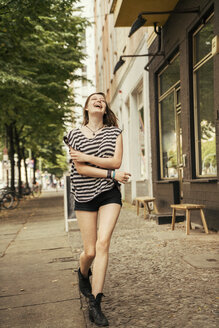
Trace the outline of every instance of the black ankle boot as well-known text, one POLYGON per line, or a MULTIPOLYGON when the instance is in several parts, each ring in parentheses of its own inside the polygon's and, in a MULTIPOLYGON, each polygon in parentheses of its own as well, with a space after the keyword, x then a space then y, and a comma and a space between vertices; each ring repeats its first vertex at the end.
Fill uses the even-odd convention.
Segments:
POLYGON ((103 295, 104 294, 100 293, 96 296, 96 300, 94 296, 94 295, 91 294, 89 297, 89 317, 90 321, 95 323, 96 325, 101 326, 109 326, 108 320, 107 319, 101 310, 101 300, 103 295))
POLYGON ((80 267, 78 270, 79 287, 79 288, 81 292, 85 297, 89 297, 91 294, 91 286, 89 278, 92 274, 91 269, 89 269, 88 273, 88 277, 86 278, 83 276, 80 270, 80 267))

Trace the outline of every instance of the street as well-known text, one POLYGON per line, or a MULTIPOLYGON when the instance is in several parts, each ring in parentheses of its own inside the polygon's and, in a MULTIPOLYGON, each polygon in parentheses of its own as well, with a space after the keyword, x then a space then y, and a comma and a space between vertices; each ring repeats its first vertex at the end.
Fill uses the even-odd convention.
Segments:
MULTIPOLYGON (((210 232, 208 236, 200 229, 191 230, 191 234, 187 236, 185 232, 185 223, 177 223, 174 232, 169 225, 157 225, 154 221, 144 220, 142 208, 138 218, 135 207, 124 203, 111 243, 109 264, 106 280, 102 308, 108 319, 111 327, 148 328, 210 328, 217 327, 219 311, 218 306, 218 270, 219 266, 218 245, 218 233, 210 232)), ((70 224, 70 231, 68 235, 64 230, 63 192, 44 192, 40 198, 27 200, 21 203, 20 208, 14 211, 2 211, 0 215, 1 239, 0 246, 1 256, 0 273, 1 285, 0 326, 5 328, 32 327, 89 328, 95 326, 89 322, 87 312, 87 300, 79 294, 77 283, 77 272, 79 255, 82 249, 82 242, 76 221, 70 224)))

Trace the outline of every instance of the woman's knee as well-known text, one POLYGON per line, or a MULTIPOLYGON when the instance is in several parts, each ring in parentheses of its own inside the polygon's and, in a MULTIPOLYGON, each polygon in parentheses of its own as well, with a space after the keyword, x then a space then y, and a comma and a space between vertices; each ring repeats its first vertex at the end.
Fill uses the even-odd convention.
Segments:
POLYGON ((88 249, 84 251, 86 257, 90 260, 94 259, 96 254, 96 253, 95 249, 88 249))
POLYGON ((108 252, 110 244, 110 241, 106 239, 100 238, 97 240, 96 247, 96 251, 107 252, 108 252))

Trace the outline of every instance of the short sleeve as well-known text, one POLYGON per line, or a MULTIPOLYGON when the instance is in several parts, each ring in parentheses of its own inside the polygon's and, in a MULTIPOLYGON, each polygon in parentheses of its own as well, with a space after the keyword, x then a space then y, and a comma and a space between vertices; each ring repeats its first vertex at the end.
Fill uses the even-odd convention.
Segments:
POLYGON ((67 136, 69 144, 72 148, 76 149, 76 143, 75 134, 75 130, 72 130, 68 132, 67 136))
POLYGON ((116 135, 117 138, 122 132, 123 131, 119 128, 115 128, 115 131, 114 131, 116 135))

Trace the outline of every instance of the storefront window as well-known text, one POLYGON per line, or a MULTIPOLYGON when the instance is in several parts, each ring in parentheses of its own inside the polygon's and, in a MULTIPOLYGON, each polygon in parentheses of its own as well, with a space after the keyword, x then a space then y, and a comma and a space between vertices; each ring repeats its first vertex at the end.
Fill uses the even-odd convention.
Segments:
POLYGON ((141 88, 139 87, 137 94, 137 99, 138 119, 139 124, 138 129, 138 134, 139 138, 138 145, 135 146, 138 147, 139 147, 140 161, 140 179, 145 179, 146 177, 146 167, 145 148, 145 131, 144 112, 143 101, 143 97, 142 86, 141 88))
POLYGON ((177 179, 179 174, 178 173, 178 166, 180 160, 179 155, 181 151, 181 139, 178 135, 180 130, 178 126, 180 127, 180 122, 178 122, 180 117, 181 110, 180 103, 180 78, 179 55, 177 55, 167 67, 160 73, 159 78, 159 115, 160 137, 160 156, 161 178, 166 179, 177 179))
POLYGON ((216 159, 216 134, 214 112, 214 82, 213 78, 214 74, 213 69, 213 60, 209 45, 213 36, 213 16, 205 26, 204 26, 195 33, 193 38, 194 44, 194 62, 196 63, 193 67, 194 86, 195 132, 196 141, 195 145, 196 155, 196 176, 216 176, 217 172, 216 159))
POLYGON ((146 167, 145 150, 145 144, 144 123, 144 109, 142 106, 139 110, 139 137, 140 153, 141 163, 140 167, 141 173, 140 171, 141 177, 141 178, 145 178, 146 174, 146 167))
POLYGON ((199 62, 207 55, 211 52, 212 40, 213 36, 214 38, 213 27, 213 17, 210 19, 209 19, 205 26, 199 30, 196 34, 194 38, 194 64, 198 63, 199 62))
POLYGON ((177 153, 176 134, 175 119, 174 98, 174 94, 173 92, 167 96, 161 103, 161 121, 162 143, 162 156, 163 178, 174 178, 178 177, 177 166, 177 153))
POLYGON ((160 77, 160 95, 164 94, 167 90, 168 90, 179 81, 180 77, 179 64, 179 56, 178 56, 164 71, 160 77))

